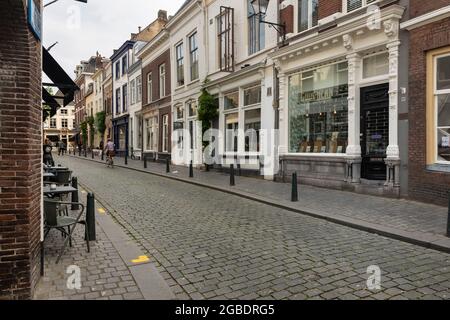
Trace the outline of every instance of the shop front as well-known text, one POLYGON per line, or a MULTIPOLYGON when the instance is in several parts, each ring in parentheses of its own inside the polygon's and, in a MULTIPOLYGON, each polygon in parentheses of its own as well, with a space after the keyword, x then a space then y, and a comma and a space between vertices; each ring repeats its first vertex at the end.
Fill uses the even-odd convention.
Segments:
POLYGON ((128 150, 128 143, 129 139, 128 135, 129 127, 128 129, 129 123, 129 118, 130 117, 126 116, 121 118, 115 119, 113 121, 113 126, 114 142, 116 150, 116 154, 120 156, 122 156, 129 155, 128 150))
POLYGON ((302 183, 345 190, 397 197, 400 193, 400 180, 401 162, 399 140, 399 110, 398 59, 400 45, 398 27, 404 9, 398 6, 393 6, 384 11, 379 29, 370 29, 365 25, 366 20, 355 21, 351 31, 338 28, 281 49, 273 55, 279 76, 280 94, 280 143, 279 147, 280 165, 279 178, 285 180, 290 178, 293 172, 297 172, 302 183))

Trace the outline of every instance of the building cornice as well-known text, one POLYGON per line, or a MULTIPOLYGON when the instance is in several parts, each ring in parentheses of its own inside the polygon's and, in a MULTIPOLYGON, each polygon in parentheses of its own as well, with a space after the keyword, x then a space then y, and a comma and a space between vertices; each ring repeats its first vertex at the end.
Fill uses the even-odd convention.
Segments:
POLYGON ((444 7, 428 13, 422 15, 409 20, 405 22, 401 23, 400 28, 403 29, 410 31, 425 25, 431 23, 441 20, 445 18, 450 17, 450 5, 445 7, 444 7))
MULTIPOLYGON (((275 60, 286 60, 305 53, 310 53, 322 48, 339 43, 340 43, 347 47, 351 44, 346 43, 346 39, 352 39, 350 36, 354 34, 359 35, 370 32, 367 25, 369 14, 365 14, 358 17, 339 24, 335 28, 310 36, 305 39, 300 40, 288 46, 279 49, 269 55, 269 57, 275 60)), ((402 18, 405 8, 398 5, 392 5, 382 10, 380 20, 380 30, 386 29, 391 21, 398 21, 402 18)))
POLYGON ((159 33, 141 49, 136 55, 138 58, 142 60, 149 55, 153 53, 156 49, 164 44, 164 42, 169 40, 170 36, 169 31, 165 28, 159 33))
POLYGON ((225 84, 245 75, 263 70, 264 70, 265 66, 266 66, 264 62, 260 62, 260 63, 242 69, 225 76, 212 81, 208 82, 203 85, 204 88, 210 88, 220 84, 225 84))

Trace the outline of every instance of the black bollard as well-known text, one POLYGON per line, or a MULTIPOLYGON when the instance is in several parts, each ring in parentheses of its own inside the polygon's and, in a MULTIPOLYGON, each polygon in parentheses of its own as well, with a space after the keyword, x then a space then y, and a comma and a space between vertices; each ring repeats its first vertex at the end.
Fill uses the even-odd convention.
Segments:
POLYGON ((209 166, 209 164, 205 164, 205 171, 208 172, 210 171, 209 166))
POLYGON ((449 198, 448 213, 447 231, 447 237, 449 237, 450 239, 450 192, 449 194, 449 198))
POLYGON ((189 167, 189 177, 192 178, 194 177, 193 170, 193 163, 191 160, 189 167))
POLYGON ((80 158, 81 156, 81 148, 78 148, 79 156, 80 158))
POLYGON ((87 158, 87 149, 84 149, 84 157, 87 158))
POLYGON ((297 174, 295 171, 292 176, 292 190, 291 201, 294 202, 298 202, 298 185, 297 174))
POLYGON ((89 240, 91 241, 95 241, 96 240, 96 236, 95 215, 95 197, 93 193, 88 193, 87 198, 87 208, 86 215, 87 231, 89 236, 89 240))
POLYGON ((128 165, 128 156, 129 155, 125 154, 125 165, 128 165))
POLYGON ((94 151, 93 149, 91 152, 92 159, 94 159, 95 158, 94 151))
POLYGON ((102 149, 101 154, 101 160, 104 161, 104 152, 102 149))
POLYGON ((236 175, 241 176, 241 167, 240 163, 237 164, 238 174, 236 175))
POLYGON ((147 169, 147 158, 148 157, 144 156, 144 169, 147 169))
POLYGON ((230 186, 235 186, 235 177, 234 166, 232 163, 230 166, 230 186))
POLYGON ((170 173, 170 160, 168 159, 166 159, 166 173, 170 173))
MULTIPOLYGON (((78 203, 79 201, 78 191, 78 186, 77 177, 73 177, 72 179, 72 183, 71 183, 73 188, 77 189, 76 191, 73 191, 71 197, 72 197, 71 201, 74 203, 78 203)), ((71 206, 71 210, 79 210, 79 205, 77 204, 72 204, 71 206)))

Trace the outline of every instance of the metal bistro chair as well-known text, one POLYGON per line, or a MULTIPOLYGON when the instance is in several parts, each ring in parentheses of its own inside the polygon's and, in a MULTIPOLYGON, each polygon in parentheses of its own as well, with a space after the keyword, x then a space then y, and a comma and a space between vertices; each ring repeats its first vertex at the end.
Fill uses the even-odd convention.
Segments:
POLYGON ((89 235, 87 229, 87 222, 85 218, 83 221, 82 217, 85 211, 85 206, 81 203, 65 202, 48 200, 44 200, 44 227, 45 231, 44 240, 48 235, 53 228, 59 231, 66 237, 63 244, 61 251, 55 263, 58 264, 68 244, 71 246, 72 242, 72 236, 77 225, 81 224, 85 226, 85 237, 87 248, 88 253, 90 252, 89 235), (79 213, 73 216, 59 215, 61 205, 66 205, 66 206, 74 204, 79 205, 79 213))

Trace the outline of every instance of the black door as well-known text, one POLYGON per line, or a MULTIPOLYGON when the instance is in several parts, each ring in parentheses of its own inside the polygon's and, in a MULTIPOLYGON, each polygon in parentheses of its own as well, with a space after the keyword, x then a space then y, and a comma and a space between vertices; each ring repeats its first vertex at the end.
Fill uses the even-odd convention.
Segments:
POLYGON ((361 89, 361 137, 362 159, 362 178, 370 180, 386 180, 386 163, 385 165, 386 152, 389 142, 389 84, 383 84, 361 89))

